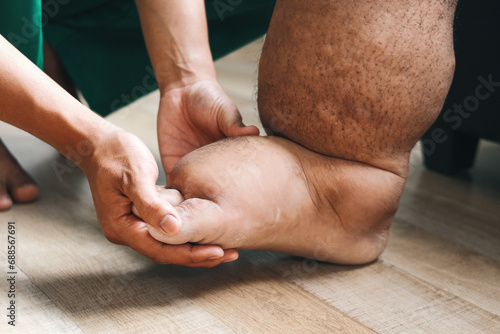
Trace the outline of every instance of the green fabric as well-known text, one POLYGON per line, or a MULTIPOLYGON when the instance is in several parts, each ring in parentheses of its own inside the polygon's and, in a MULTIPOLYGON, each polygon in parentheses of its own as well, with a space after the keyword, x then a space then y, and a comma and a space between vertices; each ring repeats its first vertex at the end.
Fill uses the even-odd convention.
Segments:
MULTIPOLYGON (((102 115, 106 115, 117 109, 126 105, 157 88, 156 83, 145 45, 136 8, 133 0, 95 0, 90 2, 82 0, 72 0, 66 8, 61 7, 60 12, 50 20, 44 31, 46 39, 59 55, 67 68, 72 78, 86 99, 92 109, 102 115)), ((274 6, 275 0, 207 0, 206 4, 209 29, 210 43, 214 59, 217 59, 256 39, 266 33, 274 6)))
MULTIPOLYGON (((13 44, 41 68, 43 63, 41 26, 43 26, 43 36, 61 58, 71 77, 93 110, 104 116, 119 108, 128 104, 157 88, 156 83, 145 45, 134 0, 0 0, 2 11, 0 25, 0 32, 9 39, 4 33, 17 34, 26 38, 26 25, 37 28, 35 36, 26 39, 30 42, 13 44), (36 22, 30 25, 24 21, 36 22)), ((266 33, 274 8, 275 0, 205 0, 209 31, 209 38, 214 60, 222 57, 266 33)))
POLYGON ((42 26, 42 9, 41 0, 0 0, 0 34, 5 38, 34 63, 41 68, 43 68, 43 49, 42 26))

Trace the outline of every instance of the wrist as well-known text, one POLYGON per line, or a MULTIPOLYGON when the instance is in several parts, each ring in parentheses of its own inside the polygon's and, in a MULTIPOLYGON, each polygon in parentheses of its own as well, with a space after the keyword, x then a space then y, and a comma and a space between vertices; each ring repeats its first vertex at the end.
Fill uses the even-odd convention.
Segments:
POLYGON ((217 82, 215 68, 211 61, 210 64, 190 65, 160 66, 155 66, 154 69, 160 92, 162 94, 173 89, 186 87, 200 81, 210 81, 217 82))
POLYGON ((84 107, 86 111, 82 111, 76 118, 68 119, 64 128, 66 134, 63 141, 53 146, 63 155, 75 165, 77 165, 86 175, 91 167, 97 163, 98 158, 102 155, 101 151, 107 147, 106 143, 110 141, 111 136, 115 136, 119 128, 84 107))
MULTIPOLYGON (((102 122, 91 124, 89 131, 80 141, 71 147, 73 150, 73 156, 65 156, 79 166, 86 175, 102 163, 102 159, 122 153, 116 150, 113 145, 121 142, 121 138, 127 134, 126 131, 103 119, 102 122), (76 157, 77 161, 73 161, 76 157)), ((67 151, 71 150, 67 147, 67 151)))

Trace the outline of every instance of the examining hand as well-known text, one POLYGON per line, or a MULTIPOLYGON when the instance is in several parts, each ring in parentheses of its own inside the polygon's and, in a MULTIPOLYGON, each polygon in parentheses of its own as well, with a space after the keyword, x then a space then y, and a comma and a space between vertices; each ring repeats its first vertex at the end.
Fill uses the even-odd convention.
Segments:
POLYGON ((212 245, 205 246, 186 244, 176 246, 164 244, 152 238, 148 232, 148 224, 164 231, 171 236, 177 233, 182 223, 178 214, 168 202, 160 199, 155 186, 158 175, 158 168, 154 158, 146 146, 136 137, 119 128, 110 132, 95 149, 90 159, 81 166, 89 181, 99 222, 105 235, 111 242, 126 245, 159 263, 176 264, 197 267, 210 267, 238 257, 236 251, 231 250, 226 252, 218 246, 212 245), (133 202, 142 220, 131 213, 133 202))
POLYGON ((258 127, 252 126, 245 127, 240 114, 236 106, 215 81, 200 81, 164 92, 161 97, 158 118, 158 130, 159 144, 162 162, 168 177, 174 166, 182 157, 198 148, 226 137, 253 135, 259 135, 258 127))

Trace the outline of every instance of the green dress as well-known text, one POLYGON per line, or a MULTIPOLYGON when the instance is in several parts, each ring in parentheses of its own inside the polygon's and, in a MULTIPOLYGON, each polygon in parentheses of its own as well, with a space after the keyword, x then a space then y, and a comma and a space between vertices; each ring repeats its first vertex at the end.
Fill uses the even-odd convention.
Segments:
MULTIPOLYGON (((0 0, 0 33, 30 59, 41 68, 43 63, 42 42, 44 37, 61 58, 71 77, 93 110, 104 116, 157 88, 141 29, 138 14, 133 0, 0 0)), ((219 58, 262 36, 267 31, 276 0, 205 0, 206 12, 209 30, 209 38, 214 60, 219 58)))

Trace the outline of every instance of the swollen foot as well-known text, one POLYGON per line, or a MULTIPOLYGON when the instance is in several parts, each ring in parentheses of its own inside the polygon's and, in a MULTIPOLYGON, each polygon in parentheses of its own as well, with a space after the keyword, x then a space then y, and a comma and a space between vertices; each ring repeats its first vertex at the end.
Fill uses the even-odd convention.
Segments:
POLYGON ((194 243, 219 245, 224 248, 272 250, 331 262, 354 264, 365 263, 376 259, 386 245, 389 227, 398 204, 404 182, 399 176, 365 164, 321 156, 285 139, 274 137, 240 137, 220 141, 197 150, 184 157, 172 171, 170 187, 175 189, 163 191, 163 196, 175 206, 182 218, 183 225, 179 233, 173 236, 168 236, 160 230, 150 229, 152 236, 161 241, 171 244, 194 243))

